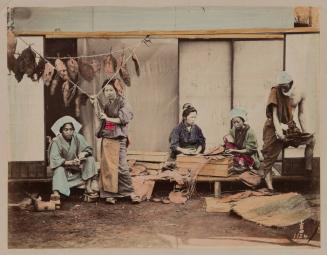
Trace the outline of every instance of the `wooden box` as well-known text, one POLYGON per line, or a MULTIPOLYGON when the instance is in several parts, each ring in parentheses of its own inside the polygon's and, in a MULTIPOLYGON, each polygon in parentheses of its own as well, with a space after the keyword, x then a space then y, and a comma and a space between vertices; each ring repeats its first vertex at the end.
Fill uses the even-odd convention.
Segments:
POLYGON ((127 160, 133 160, 137 161, 148 162, 159 163, 164 162, 168 159, 169 155, 167 152, 153 152, 135 151, 128 151, 127 156, 127 160))
POLYGON ((226 177, 230 175, 230 171, 232 167, 233 163, 233 159, 229 157, 227 159, 227 157, 220 159, 211 159, 208 163, 206 158, 200 155, 194 156, 178 155, 177 158, 176 162, 176 166, 181 169, 189 169, 193 170, 200 166, 202 164, 204 164, 202 168, 199 173, 199 176, 209 176, 226 177))

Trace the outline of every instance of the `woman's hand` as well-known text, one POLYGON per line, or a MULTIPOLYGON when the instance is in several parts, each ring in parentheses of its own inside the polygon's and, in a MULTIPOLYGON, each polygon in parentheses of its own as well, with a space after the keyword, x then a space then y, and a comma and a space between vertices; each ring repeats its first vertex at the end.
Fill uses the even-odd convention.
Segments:
POLYGON ((108 120, 108 116, 104 113, 102 112, 100 115, 100 119, 104 120, 108 120))
POLYGON ((235 149, 228 149, 224 151, 227 153, 236 153, 240 151, 236 149, 235 149))
POLYGON ((196 150, 194 149, 181 148, 180 150, 183 154, 190 155, 195 155, 196 154, 196 150))
POLYGON ((89 97, 91 104, 94 104, 97 99, 95 95, 93 95, 89 96, 89 97))

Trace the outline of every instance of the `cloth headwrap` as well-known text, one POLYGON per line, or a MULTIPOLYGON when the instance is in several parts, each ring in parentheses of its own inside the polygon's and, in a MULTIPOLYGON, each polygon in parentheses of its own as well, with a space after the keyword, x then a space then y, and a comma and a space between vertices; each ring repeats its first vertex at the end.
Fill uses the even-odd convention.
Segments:
POLYGON ((230 114, 230 118, 231 120, 236 117, 239 117, 243 119, 243 121, 247 121, 247 113, 244 109, 240 108, 235 108, 231 110, 230 114))
POLYGON ((278 74, 277 79, 277 83, 278 85, 283 84, 287 84, 293 81, 292 77, 285 71, 282 71, 278 74))
POLYGON ((56 136, 60 134, 60 128, 67 123, 73 123, 74 128, 76 133, 78 133, 80 130, 82 126, 77 120, 70 116, 65 116, 63 117, 62 117, 55 122, 51 128, 52 131, 56 136))

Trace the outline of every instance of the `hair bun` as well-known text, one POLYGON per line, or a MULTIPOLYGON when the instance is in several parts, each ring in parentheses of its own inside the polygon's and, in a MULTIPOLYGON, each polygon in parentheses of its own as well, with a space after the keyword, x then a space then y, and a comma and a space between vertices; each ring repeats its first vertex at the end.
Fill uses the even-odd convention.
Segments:
POLYGON ((182 108, 183 111, 187 109, 195 108, 194 107, 191 103, 185 103, 182 108))

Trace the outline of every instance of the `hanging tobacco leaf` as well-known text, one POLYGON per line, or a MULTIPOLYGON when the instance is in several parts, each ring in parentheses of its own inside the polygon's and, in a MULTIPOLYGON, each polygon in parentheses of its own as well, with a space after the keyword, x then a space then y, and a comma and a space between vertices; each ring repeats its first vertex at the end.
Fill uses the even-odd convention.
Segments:
POLYGON ((48 86, 50 85, 51 81, 55 71, 54 67, 49 63, 45 63, 44 71, 42 75, 42 79, 45 85, 48 86))
POLYGON ((39 80, 42 76, 44 72, 45 68, 46 62, 43 58, 40 58, 35 70, 35 72, 37 76, 37 80, 39 80))
POLYGON ((78 64, 76 60, 72 58, 69 58, 66 64, 67 65, 67 69, 69 77, 73 80, 77 80, 76 79, 78 75, 79 68, 78 64))
POLYGON ((140 76, 140 67, 138 59, 135 53, 133 53, 132 60, 134 64, 136 74, 138 75, 136 76, 140 76))
POLYGON ((124 63, 125 59, 125 55, 123 52, 118 62, 119 73, 123 81, 126 85, 130 87, 131 85, 131 81, 129 72, 127 67, 127 63, 124 63))
POLYGON ((71 86, 69 82, 70 81, 65 81, 62 85, 62 92, 64 105, 65 107, 69 107, 71 101, 75 94, 76 90, 76 86, 71 86))
POLYGON ((93 80, 95 73, 94 75, 94 71, 91 65, 85 62, 81 61, 79 63, 79 71, 81 75, 86 81, 90 82, 93 80))
POLYGON ((94 73, 96 73, 100 71, 101 69, 101 64, 99 60, 95 57, 93 58, 92 59, 90 65, 92 66, 94 73))
POLYGON ((125 87, 123 83, 122 83, 120 79, 115 79, 114 83, 114 87, 116 88, 118 94, 122 96, 126 93, 124 93, 125 91, 125 87))
POLYGON ((10 54, 14 54, 16 50, 17 40, 17 39, 14 33, 10 28, 7 32, 7 53, 10 54))
POLYGON ((104 71, 107 75, 108 77, 112 77, 115 73, 117 69, 117 61, 113 55, 111 54, 107 56, 104 61, 104 71))
POLYGON ((18 82, 22 79, 24 74, 27 74, 28 77, 32 78, 36 68, 36 63, 35 59, 36 55, 32 50, 31 47, 27 47, 29 48, 24 49, 20 55, 17 59, 16 71, 15 76, 18 82))
POLYGON ((69 78, 66 65, 64 63, 60 58, 57 58, 55 61, 55 67, 57 71, 59 76, 65 81, 67 81, 69 78))
POLYGON ((15 75, 16 69, 17 61, 14 55, 12 54, 7 54, 7 67, 9 71, 9 73, 13 72, 15 75))

